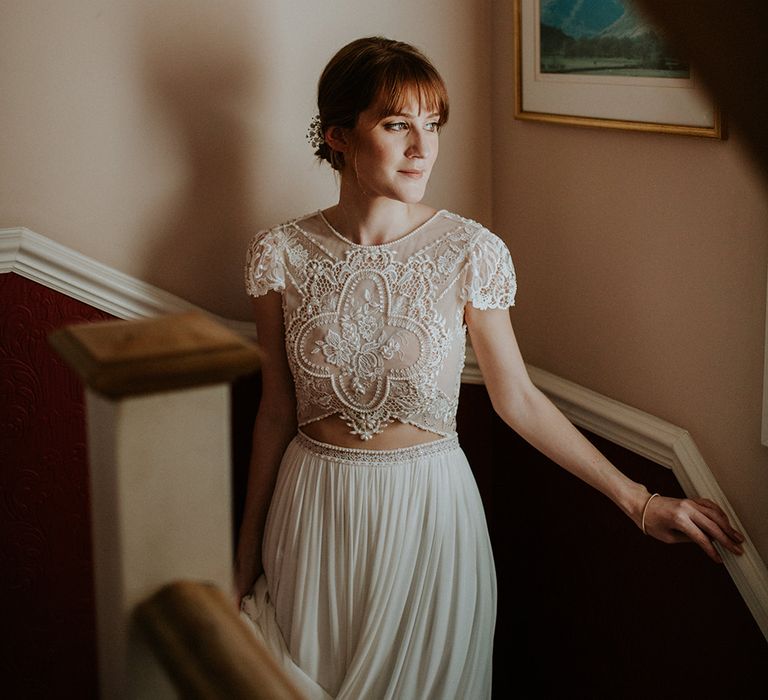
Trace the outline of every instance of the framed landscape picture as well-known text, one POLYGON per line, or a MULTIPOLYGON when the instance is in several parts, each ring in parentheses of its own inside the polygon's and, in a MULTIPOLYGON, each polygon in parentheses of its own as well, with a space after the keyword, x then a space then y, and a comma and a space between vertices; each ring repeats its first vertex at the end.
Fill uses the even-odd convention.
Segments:
POLYGON ((645 20, 632 0, 514 0, 517 73, 515 118, 596 127, 673 133, 718 138, 725 137, 720 112, 702 90, 695 71, 685 60, 672 52, 656 29, 645 20))

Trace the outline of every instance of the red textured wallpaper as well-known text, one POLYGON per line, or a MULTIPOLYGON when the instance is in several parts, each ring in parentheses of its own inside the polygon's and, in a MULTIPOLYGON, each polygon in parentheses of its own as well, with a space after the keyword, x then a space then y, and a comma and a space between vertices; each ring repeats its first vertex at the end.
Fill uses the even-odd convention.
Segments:
POLYGON ((0 475, 0 613, 3 625, 0 661, 4 698, 96 698, 96 659, 87 460, 83 391, 80 381, 47 344, 47 334, 54 329, 71 323, 107 319, 112 316, 9 272, 0 276, 0 475))

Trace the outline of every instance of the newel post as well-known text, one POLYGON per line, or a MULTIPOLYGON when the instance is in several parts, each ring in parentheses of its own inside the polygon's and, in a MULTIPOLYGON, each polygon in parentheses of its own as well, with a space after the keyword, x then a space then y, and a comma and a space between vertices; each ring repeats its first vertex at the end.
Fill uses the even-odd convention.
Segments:
POLYGON ((138 633, 131 618, 135 606, 171 580, 185 579, 209 581, 227 592, 231 589, 232 540, 229 382, 238 375, 254 370, 259 363, 256 347, 202 314, 184 314, 139 321, 122 321, 72 326, 52 334, 51 343, 82 377, 86 386, 99 664, 101 696, 106 698, 177 697, 169 682, 138 633))

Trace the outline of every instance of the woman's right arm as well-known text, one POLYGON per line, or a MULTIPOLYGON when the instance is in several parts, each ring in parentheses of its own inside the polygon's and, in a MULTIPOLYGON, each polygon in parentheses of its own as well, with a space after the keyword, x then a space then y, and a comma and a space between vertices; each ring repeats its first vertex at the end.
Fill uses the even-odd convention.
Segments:
POLYGON ((237 602, 251 590, 254 582, 262 572, 262 540, 269 505, 276 482, 278 469, 285 449, 297 431, 294 388, 285 350, 281 295, 273 290, 264 295, 253 299, 256 316, 257 338, 262 355, 262 395, 254 427, 245 509, 239 535, 235 562, 234 583, 237 602))

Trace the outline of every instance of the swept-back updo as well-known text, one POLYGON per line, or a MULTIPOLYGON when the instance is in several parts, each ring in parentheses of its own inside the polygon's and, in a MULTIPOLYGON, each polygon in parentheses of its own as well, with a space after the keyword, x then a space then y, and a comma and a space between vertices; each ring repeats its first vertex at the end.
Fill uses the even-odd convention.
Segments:
MULTIPOLYGON (((443 79, 427 57, 414 47, 406 43, 379 37, 368 37, 355 40, 339 50, 325 67, 318 84, 318 108, 322 133, 329 127, 336 126, 352 128, 356 125, 359 114, 376 102, 380 104, 381 117, 402 110, 412 95, 418 99, 419 104, 438 114, 440 127, 447 122, 449 110, 448 95, 443 79)), ((336 171, 344 167, 344 154, 332 149, 323 141, 314 153, 319 159, 328 161, 336 171)))

